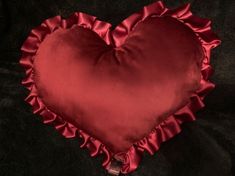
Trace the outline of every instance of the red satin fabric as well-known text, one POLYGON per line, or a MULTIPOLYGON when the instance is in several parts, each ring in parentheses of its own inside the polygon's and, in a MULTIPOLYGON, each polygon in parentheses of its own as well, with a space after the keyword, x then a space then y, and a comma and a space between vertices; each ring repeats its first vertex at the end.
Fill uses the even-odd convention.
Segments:
POLYGON ((134 14, 126 19, 111 32, 109 24, 98 20, 94 17, 83 13, 76 13, 70 18, 66 20, 62 19, 58 16, 47 20, 40 26, 32 31, 30 35, 22 47, 23 54, 20 62, 26 70, 27 77, 22 83, 31 91, 26 100, 33 106, 34 112, 42 115, 45 123, 52 123, 66 137, 74 137, 78 135, 84 139, 82 146, 89 148, 92 156, 103 153, 107 156, 103 164, 108 169, 112 156, 123 161, 122 173, 128 173, 136 169, 141 159, 141 155, 145 150, 152 154, 158 150, 160 144, 180 132, 180 123, 196 119, 192 113, 204 106, 202 101, 204 97, 215 86, 207 80, 211 72, 210 61, 210 50, 219 44, 219 40, 210 29, 210 21, 193 16, 189 10, 189 4, 177 9, 169 10, 159 1, 143 8, 141 12, 134 14))

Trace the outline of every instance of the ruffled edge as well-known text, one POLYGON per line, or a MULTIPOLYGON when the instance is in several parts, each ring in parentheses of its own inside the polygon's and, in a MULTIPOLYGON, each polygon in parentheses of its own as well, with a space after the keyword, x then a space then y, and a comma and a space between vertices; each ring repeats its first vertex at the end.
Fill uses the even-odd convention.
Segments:
POLYGON ((22 55, 20 63, 25 70, 26 76, 22 83, 30 92, 25 100, 32 106, 33 112, 41 115, 44 123, 53 125, 61 134, 67 138, 80 137, 82 141, 81 147, 85 147, 89 149, 91 156, 96 156, 100 154, 104 154, 105 158, 102 165, 109 170, 112 158, 122 161, 123 165, 122 164, 121 172, 125 174, 134 171, 138 166, 144 151, 146 151, 152 155, 159 149, 161 143, 173 137, 181 131, 180 125, 184 122, 195 120, 194 112, 204 107, 203 98, 214 88, 214 84, 208 80, 212 72, 212 68, 210 64, 210 53, 212 49, 219 45, 221 41, 219 39, 211 30, 211 21, 207 19, 197 17, 192 14, 190 10, 190 4, 187 4, 175 9, 167 9, 161 1, 159 1, 144 7, 140 12, 139 12, 132 15, 119 24, 115 29, 111 31, 111 24, 98 20, 96 17, 79 12, 75 13, 67 19, 63 19, 59 16, 45 20, 40 26, 32 30, 21 49, 22 55), (40 44, 44 39, 48 35, 60 28, 68 29, 75 25, 90 29, 98 34, 108 45, 112 44, 116 47, 120 46, 125 40, 128 35, 135 27, 138 23, 149 17, 156 17, 169 16, 178 20, 190 28, 196 35, 201 43, 204 53, 204 57, 201 69, 201 86, 190 99, 190 102, 185 106, 173 114, 154 128, 150 134, 132 145, 127 152, 113 153, 101 142, 65 120, 47 108, 39 96, 33 79, 34 74, 33 63, 35 55, 40 44))

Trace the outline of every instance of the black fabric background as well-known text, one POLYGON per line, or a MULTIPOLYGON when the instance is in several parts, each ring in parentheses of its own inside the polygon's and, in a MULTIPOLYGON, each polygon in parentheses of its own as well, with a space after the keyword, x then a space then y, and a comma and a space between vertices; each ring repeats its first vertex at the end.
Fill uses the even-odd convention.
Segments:
MULTIPOLYGON (((89 155, 87 150, 80 149, 78 139, 65 139, 51 126, 44 125, 38 115, 33 115, 30 106, 23 101, 28 93, 26 89, 21 86, 20 82, 24 76, 24 72, 18 63, 20 56, 20 47, 31 29, 38 25, 45 19, 59 14, 66 17, 76 11, 80 11, 97 16, 101 20, 110 22, 115 26, 125 18, 153 1, 154 0, 1 0, 0 3, 0 176, 97 176, 106 175, 106 171, 101 167, 102 157, 92 158, 89 155)), ((212 80, 217 84, 216 88, 206 99, 206 108, 197 113, 198 120, 191 123, 187 123, 183 125, 183 132, 161 146, 161 149, 153 156, 145 154, 138 170, 130 175, 137 176, 228 176, 235 175, 235 96, 234 92, 235 88, 235 21, 235 0, 166 0, 165 3, 170 7, 175 7, 183 3, 188 2, 192 2, 192 11, 199 16, 212 19, 214 31, 216 31, 222 40, 222 45, 213 51, 212 58, 212 64, 215 70, 212 80)))

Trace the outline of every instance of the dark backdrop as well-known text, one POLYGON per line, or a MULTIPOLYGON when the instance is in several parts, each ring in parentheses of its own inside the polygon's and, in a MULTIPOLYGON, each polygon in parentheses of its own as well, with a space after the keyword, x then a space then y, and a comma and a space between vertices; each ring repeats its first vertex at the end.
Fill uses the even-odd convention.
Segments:
MULTIPOLYGON (((64 139, 53 127, 42 124, 39 116, 32 114, 30 106, 23 101, 27 94, 27 90, 20 85, 20 81, 24 77, 24 73, 18 62, 20 57, 20 53, 19 49, 31 29, 38 25, 45 19, 59 14, 66 17, 76 11, 80 11, 88 13, 116 25, 132 13, 139 10, 144 6, 154 1, 152 0, 0 0, 0 176, 97 176, 107 175, 101 166, 102 156, 94 159, 89 157, 88 151, 79 148, 79 141, 74 139, 64 139)), ((216 89, 206 98, 206 108, 197 114, 198 120, 191 123, 187 123, 183 125, 183 132, 171 140, 163 144, 158 152, 153 156, 145 154, 141 164, 137 171, 132 174, 134 176, 232 176, 235 172, 235 106, 235 51, 234 47, 235 37, 235 0, 166 0, 165 3, 171 8, 186 2, 191 2, 193 12, 198 15, 203 17, 207 17, 213 20, 213 27, 222 40, 222 45, 212 52, 212 64, 215 69, 214 75, 212 79, 217 85, 216 89)))

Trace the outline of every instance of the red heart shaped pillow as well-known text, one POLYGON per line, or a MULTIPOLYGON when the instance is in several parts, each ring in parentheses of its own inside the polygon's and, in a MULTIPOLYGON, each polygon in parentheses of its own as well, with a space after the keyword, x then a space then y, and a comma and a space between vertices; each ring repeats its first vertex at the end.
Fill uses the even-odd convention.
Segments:
POLYGON ((204 106, 202 102, 203 97, 215 86, 207 80, 211 72, 211 68, 209 64, 210 50, 219 44, 219 40, 211 30, 209 20, 193 16, 189 10, 189 4, 174 10, 166 9, 162 2, 157 2, 143 8, 141 12, 131 15, 113 30, 109 29, 112 25, 98 20, 94 17, 80 12, 65 20, 58 16, 47 20, 32 31, 22 48, 23 54, 20 62, 26 70, 27 77, 22 83, 31 91, 26 100, 32 105, 35 113, 42 115, 44 122, 52 124, 67 138, 78 136, 84 139, 82 146, 89 148, 92 156, 103 153, 107 156, 103 164, 110 173, 117 174, 121 171, 123 173, 128 173, 137 168, 141 155, 145 149, 151 154, 157 151, 161 142, 165 141, 180 132, 180 124, 184 121, 194 120, 193 112, 204 106), (116 160, 120 162, 120 166, 115 164, 116 160))

